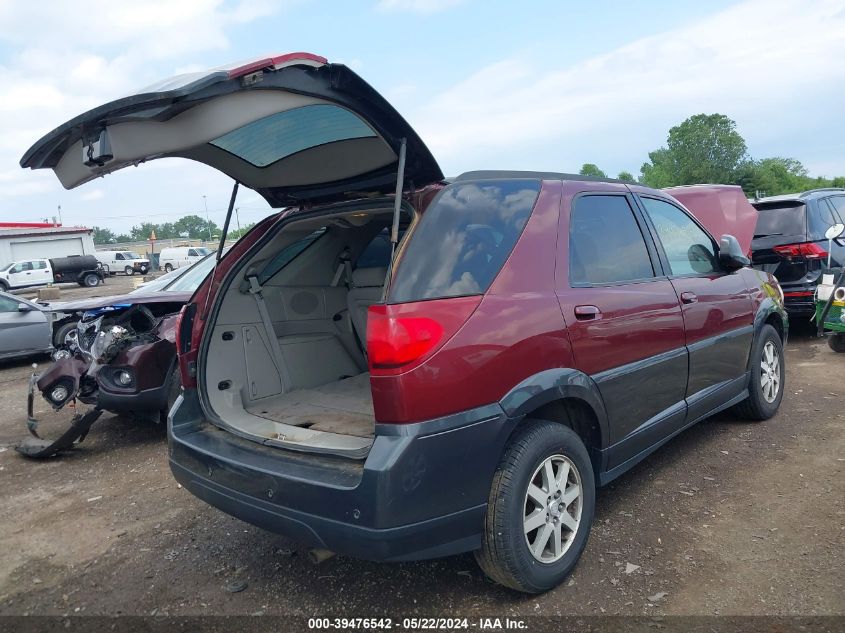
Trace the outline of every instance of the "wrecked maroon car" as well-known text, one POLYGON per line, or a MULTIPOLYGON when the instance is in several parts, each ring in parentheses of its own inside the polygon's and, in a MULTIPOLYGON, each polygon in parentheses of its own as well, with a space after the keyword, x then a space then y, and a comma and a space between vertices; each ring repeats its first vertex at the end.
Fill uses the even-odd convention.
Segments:
POLYGON ((56 362, 44 372, 31 377, 27 405, 30 436, 16 448, 28 457, 49 457, 80 442, 104 410, 136 419, 163 422, 180 389, 180 383, 175 344, 175 327, 179 311, 210 271, 216 260, 212 254, 163 287, 154 286, 146 293, 121 295, 50 306, 63 319, 61 344, 54 356, 56 362), (39 392, 55 411, 62 409, 72 402, 75 413, 70 426, 58 439, 50 440, 40 437, 33 406, 39 392), (91 406, 87 411, 79 411, 78 403, 91 406))

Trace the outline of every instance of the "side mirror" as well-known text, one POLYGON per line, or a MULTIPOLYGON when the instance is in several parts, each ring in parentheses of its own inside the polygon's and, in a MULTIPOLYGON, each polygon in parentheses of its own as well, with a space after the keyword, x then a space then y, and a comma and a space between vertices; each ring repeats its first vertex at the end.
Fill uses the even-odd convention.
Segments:
POLYGON ((825 233, 825 239, 829 240, 833 240, 838 238, 842 236, 845 231, 845 224, 838 223, 829 227, 825 233))
POLYGON ((719 261, 723 268, 729 271, 733 271, 751 264, 749 259, 743 252, 736 238, 732 235, 726 234, 721 237, 719 247, 719 261))
POLYGON ((33 307, 25 303, 19 303, 16 309, 20 312, 29 312, 33 310, 33 307))

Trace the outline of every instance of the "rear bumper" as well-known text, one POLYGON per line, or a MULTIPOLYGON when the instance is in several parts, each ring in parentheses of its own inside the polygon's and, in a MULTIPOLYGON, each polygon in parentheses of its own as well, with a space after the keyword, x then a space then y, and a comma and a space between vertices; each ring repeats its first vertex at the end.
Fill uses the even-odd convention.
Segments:
POLYGON ((815 310, 815 305, 811 297, 785 297, 784 306, 788 313, 793 316, 810 316, 814 314, 815 310))
POLYGON ((800 283, 798 284, 782 284, 781 287, 784 293, 784 306, 789 314, 794 315, 811 315, 815 312, 814 295, 817 283, 800 283))
POLYGON ((390 561, 426 559, 479 549, 490 486, 509 422, 499 405, 493 405, 424 423, 380 427, 369 455, 364 462, 300 453, 267 446, 238 437, 204 421, 195 390, 185 392, 173 407, 168 424, 169 461, 173 474, 182 485, 199 498, 237 518, 291 538, 303 544, 369 560, 390 561))

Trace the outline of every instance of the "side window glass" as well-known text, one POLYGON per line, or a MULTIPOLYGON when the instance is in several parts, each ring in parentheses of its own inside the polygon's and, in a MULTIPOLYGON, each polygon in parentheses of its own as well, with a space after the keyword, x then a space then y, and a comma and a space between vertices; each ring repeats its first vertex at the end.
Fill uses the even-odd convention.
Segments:
POLYGON ((643 236, 628 201, 624 196, 588 195, 576 199, 570 217, 570 279, 573 284, 601 284, 622 282, 655 277, 654 271, 643 236))
POLYGON ((303 238, 286 246, 269 261, 258 276, 258 281, 262 284, 276 274, 302 252, 326 232, 326 227, 322 227, 303 238))
POLYGON ((25 271, 29 271, 33 270, 33 263, 31 262, 23 262, 21 266, 22 270, 25 271))
POLYGON ((35 261, 34 263, 33 261, 34 268, 39 270, 46 269, 46 262, 42 261, 35 261))
POLYGON ((0 313, 6 313, 17 312, 17 307, 19 302, 14 300, 7 297, 0 297, 0 313))
POLYGON ((833 208, 828 204, 829 200, 819 200, 818 207, 815 211, 812 225, 810 239, 819 240, 824 238, 825 231, 837 222, 833 213, 833 208))
POLYGON ((17 264, 11 268, 10 272, 13 273, 18 273, 22 272, 23 268, 23 264, 17 264))
POLYGON ((713 242, 709 235, 704 231, 684 212, 676 206, 661 200, 643 197, 641 199, 661 241, 673 275, 707 274, 719 271, 713 242))
POLYGON ((115 260, 122 261, 124 260, 124 258, 122 253, 117 253, 115 256, 115 260))
POLYGON ((834 218, 836 222, 841 222, 845 221, 845 196, 834 196, 827 199, 827 200, 835 210, 834 214, 834 218))
MULTIPOLYGON (((389 266, 391 250, 389 228, 385 228, 376 235, 359 256, 355 264, 355 268, 366 268, 381 267, 385 268, 389 266)), ((405 232, 400 228, 399 237, 400 243, 405 232)))
POLYGON ((197 255, 197 251, 193 249, 189 249, 188 254, 189 257, 196 257, 197 255))

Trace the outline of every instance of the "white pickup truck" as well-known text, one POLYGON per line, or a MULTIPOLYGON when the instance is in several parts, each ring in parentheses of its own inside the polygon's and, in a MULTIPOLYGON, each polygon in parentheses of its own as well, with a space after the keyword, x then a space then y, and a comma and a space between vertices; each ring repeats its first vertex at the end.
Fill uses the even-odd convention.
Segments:
POLYGON ((81 286, 93 287, 98 285, 103 280, 105 275, 101 265, 93 255, 82 255, 45 259, 38 259, 12 262, 0 270, 0 289, 5 291, 11 289, 60 283, 76 282, 81 286))

